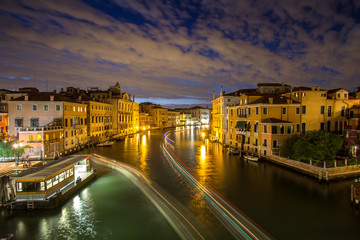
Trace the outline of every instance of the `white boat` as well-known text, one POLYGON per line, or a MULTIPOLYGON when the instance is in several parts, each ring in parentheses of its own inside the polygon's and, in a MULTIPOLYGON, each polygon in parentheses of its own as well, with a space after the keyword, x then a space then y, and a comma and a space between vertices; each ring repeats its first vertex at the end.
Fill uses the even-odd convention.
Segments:
POLYGON ((249 155, 246 155, 244 156, 246 160, 251 161, 257 162, 259 159, 258 157, 249 155))
POLYGON ((237 150, 233 148, 230 148, 229 151, 231 154, 236 155, 240 154, 240 151, 237 150))
POLYGON ((100 143, 95 146, 99 147, 110 147, 115 143, 112 141, 105 141, 107 142, 100 143))

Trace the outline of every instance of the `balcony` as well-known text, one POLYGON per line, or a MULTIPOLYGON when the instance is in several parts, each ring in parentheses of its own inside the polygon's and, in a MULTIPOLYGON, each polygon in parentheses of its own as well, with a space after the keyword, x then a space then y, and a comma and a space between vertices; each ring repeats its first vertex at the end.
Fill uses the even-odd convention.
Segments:
POLYGON ((15 127, 15 130, 18 132, 31 132, 46 131, 59 130, 63 130, 63 126, 43 126, 41 127, 15 127))
POLYGON ((346 114, 347 119, 354 118, 360 118, 360 113, 350 113, 352 112, 346 114))
POLYGON ((245 135, 246 133, 247 132, 241 129, 240 130, 236 130, 235 133, 238 134, 245 135))

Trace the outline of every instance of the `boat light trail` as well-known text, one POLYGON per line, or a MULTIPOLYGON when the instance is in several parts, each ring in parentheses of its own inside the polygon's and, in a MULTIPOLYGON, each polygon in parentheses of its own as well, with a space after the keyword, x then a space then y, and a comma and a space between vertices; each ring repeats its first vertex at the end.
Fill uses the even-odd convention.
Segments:
POLYGON ((165 142, 161 146, 164 155, 171 165, 182 175, 194 186, 200 191, 213 208, 215 216, 219 218, 225 227, 232 233, 235 238, 244 239, 271 239, 272 237, 252 220, 247 216, 237 209, 230 201, 226 199, 215 191, 212 190, 205 187, 189 172, 192 172, 170 149, 169 145, 173 147, 167 136, 172 132, 168 131, 164 135, 165 142), (189 169, 190 171, 188 171, 185 169, 189 169))
POLYGON ((92 154, 91 159, 97 163, 103 165, 113 168, 124 174, 127 177, 137 186, 167 220, 180 237, 185 240, 190 239, 205 239, 202 235, 184 215, 170 202, 163 195, 142 173, 132 167, 128 165, 96 154, 92 154))

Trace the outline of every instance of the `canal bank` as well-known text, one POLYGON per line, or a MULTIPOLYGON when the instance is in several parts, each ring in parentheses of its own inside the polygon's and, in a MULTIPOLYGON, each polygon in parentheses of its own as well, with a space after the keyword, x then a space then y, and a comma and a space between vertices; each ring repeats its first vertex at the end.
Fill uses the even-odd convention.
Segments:
POLYGON ((356 165, 337 167, 328 168, 320 167, 309 164, 294 160, 285 158, 279 156, 271 155, 272 156, 263 157, 261 158, 272 163, 277 164, 286 168, 312 177, 321 181, 331 181, 345 179, 353 178, 359 176, 360 176, 360 165, 356 165))

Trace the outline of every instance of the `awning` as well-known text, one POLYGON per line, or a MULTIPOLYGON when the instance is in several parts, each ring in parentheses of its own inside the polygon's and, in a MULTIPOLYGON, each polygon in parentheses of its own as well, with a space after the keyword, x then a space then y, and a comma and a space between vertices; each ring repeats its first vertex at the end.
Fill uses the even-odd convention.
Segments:
POLYGON ((237 123, 235 127, 237 129, 243 129, 245 126, 247 122, 245 121, 237 121, 237 123))

